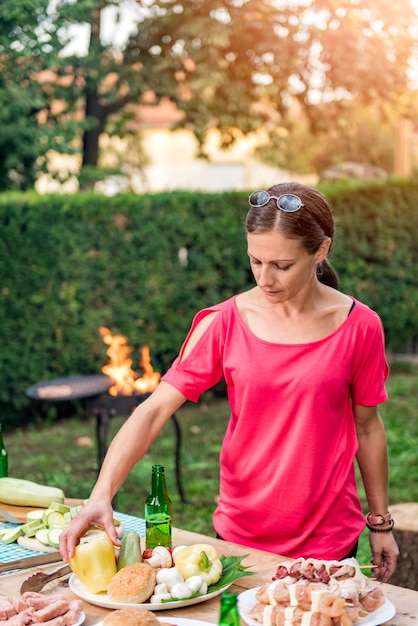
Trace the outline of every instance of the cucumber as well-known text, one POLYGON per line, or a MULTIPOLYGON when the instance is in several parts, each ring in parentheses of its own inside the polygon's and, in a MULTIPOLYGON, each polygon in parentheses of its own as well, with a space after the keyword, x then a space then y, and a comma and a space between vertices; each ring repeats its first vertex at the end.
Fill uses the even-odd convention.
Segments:
POLYGON ((0 477, 0 502, 21 506, 45 507, 49 507, 52 501, 64 502, 64 493, 61 489, 36 483, 28 480, 10 477, 0 477))
POLYGON ((137 532, 132 530, 125 533, 123 536, 118 558, 117 567, 118 571, 130 564, 137 562, 142 562, 142 555, 140 542, 140 538, 137 532))

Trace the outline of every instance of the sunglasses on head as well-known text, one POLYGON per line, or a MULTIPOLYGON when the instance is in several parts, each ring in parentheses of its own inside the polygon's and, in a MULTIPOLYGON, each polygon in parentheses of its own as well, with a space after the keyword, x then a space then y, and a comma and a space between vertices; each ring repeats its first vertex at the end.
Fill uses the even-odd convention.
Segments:
POLYGON ((300 198, 293 194, 283 194, 279 196, 273 196, 264 190, 256 190, 249 195, 248 202, 253 207, 263 207, 272 199, 276 200, 277 207, 284 212, 295 212, 304 206, 300 198))

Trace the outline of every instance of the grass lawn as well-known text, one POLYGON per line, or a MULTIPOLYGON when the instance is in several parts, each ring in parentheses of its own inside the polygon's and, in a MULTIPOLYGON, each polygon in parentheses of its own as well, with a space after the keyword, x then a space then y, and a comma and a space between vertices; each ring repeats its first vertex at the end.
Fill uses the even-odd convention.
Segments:
MULTIPOLYGON (((174 462, 174 427, 170 421, 142 461, 134 468, 118 495, 116 507, 120 511, 141 516, 150 484, 151 467, 153 463, 165 464, 168 489, 173 502, 174 525, 206 534, 213 534, 211 519, 218 493, 218 456, 229 413, 227 401, 208 395, 196 405, 188 403, 176 414, 181 422, 183 435, 182 456, 182 474, 188 502, 182 504, 176 490, 174 462)), ((9 455, 9 475, 60 487, 65 491, 67 497, 87 498, 97 475, 95 432, 95 419, 79 413, 73 417, 54 421, 41 422, 3 435, 9 455)), ((392 504, 409 501, 418 501, 418 460, 416 452, 418 436, 418 367, 394 365, 388 383, 389 400, 380 409, 386 425, 390 459, 390 500, 392 504)), ((361 538, 358 560, 368 564, 370 556, 366 531, 361 538)), ((111 436, 115 433, 123 420, 116 417, 111 420, 111 436)), ((363 490, 360 486, 360 494, 367 513, 363 490)))

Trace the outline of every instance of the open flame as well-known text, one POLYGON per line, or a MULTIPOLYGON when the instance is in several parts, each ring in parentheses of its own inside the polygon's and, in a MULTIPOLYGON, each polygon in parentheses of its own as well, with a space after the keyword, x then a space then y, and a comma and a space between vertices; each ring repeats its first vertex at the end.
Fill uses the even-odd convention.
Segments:
POLYGON ((107 392, 114 397, 120 394, 127 395, 132 395, 136 393, 145 393, 152 392, 158 385, 160 378, 160 374, 154 371, 150 361, 150 355, 149 346, 146 345, 141 348, 141 357, 139 361, 139 365, 143 372, 141 378, 132 368, 132 360, 129 356, 133 350, 128 344, 128 338, 120 334, 112 335, 111 331, 104 327, 100 327, 99 331, 105 344, 109 346, 106 352, 109 358, 109 362, 102 368, 102 372, 111 378, 114 383, 107 392))

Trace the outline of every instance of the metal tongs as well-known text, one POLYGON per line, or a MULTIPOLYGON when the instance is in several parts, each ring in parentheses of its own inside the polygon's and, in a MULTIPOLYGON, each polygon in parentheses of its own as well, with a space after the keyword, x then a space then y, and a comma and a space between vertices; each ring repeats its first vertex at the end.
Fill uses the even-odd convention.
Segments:
POLYGON ((66 575, 72 572, 71 568, 67 563, 53 571, 48 574, 43 572, 38 572, 27 579, 23 582, 20 588, 20 593, 22 594, 29 591, 38 592, 42 590, 46 584, 53 580, 64 577, 66 575))

